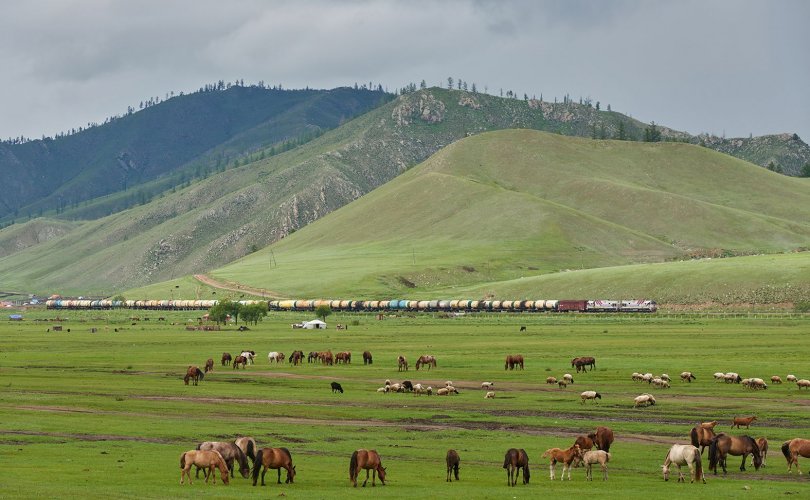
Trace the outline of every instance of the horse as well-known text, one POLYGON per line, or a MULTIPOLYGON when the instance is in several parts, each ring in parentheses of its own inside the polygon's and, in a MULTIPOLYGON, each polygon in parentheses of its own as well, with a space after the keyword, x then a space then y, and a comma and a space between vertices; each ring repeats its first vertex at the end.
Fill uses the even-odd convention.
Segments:
POLYGON ((432 367, 436 367, 437 365, 435 357, 432 355, 422 355, 416 362, 416 370, 419 370, 421 366, 427 366, 429 371, 432 367))
POLYGON ((333 366, 334 362, 334 356, 330 349, 327 351, 318 353, 320 359, 323 365, 333 366))
POLYGON ((216 479, 214 472, 214 467, 217 467, 220 471, 222 481, 225 485, 229 485, 229 473, 224 459, 217 451, 207 451, 191 450, 182 454, 180 458, 181 477, 180 484, 184 484, 184 477, 188 477, 189 484, 193 484, 190 474, 190 469, 193 464, 206 470, 206 484, 210 475, 213 479, 215 485, 216 479))
POLYGON ((354 451, 350 459, 349 476, 354 487, 357 487, 357 477, 362 469, 366 469, 366 478, 361 487, 365 487, 369 476, 369 471, 372 471, 372 487, 376 486, 375 481, 376 476, 379 476, 382 485, 385 485, 386 468, 382 467, 380 455, 375 450, 371 450, 359 449, 354 451))
POLYGON ((248 364, 254 364, 255 352, 256 351, 250 350, 245 350, 240 353, 240 355, 246 358, 248 364))
POLYGON ((793 464, 795 464, 799 475, 802 475, 798 461, 799 456, 806 458, 810 458, 810 440, 800 438, 797 438, 784 442, 781 447, 782 452, 786 459, 788 464, 788 473, 791 473, 793 464))
POLYGON ((275 363, 279 364, 283 362, 285 358, 284 354, 280 352, 273 351, 268 353, 268 362, 271 363, 275 363))
POLYGON ((277 479, 277 484, 282 484, 280 478, 282 468, 286 469, 287 475, 285 483, 293 483, 296 472, 289 449, 283 448, 263 448, 257 451, 252 473, 253 481, 253 486, 256 486, 260 472, 261 470, 261 485, 265 487, 265 475, 268 469, 277 469, 278 474, 277 479))
POLYGON ((191 380, 195 386, 198 385, 198 381, 204 379, 204 372, 196 366, 190 365, 187 370, 187 372, 183 379, 185 384, 185 385, 189 385, 189 381, 191 380))
POLYGON ((768 450, 768 440, 764 437, 756 439, 757 444, 760 449, 760 453, 762 458, 762 467, 766 467, 766 461, 768 450))
POLYGON ((748 455, 752 453, 754 466, 757 471, 761 465, 761 452, 755 440, 749 436, 731 436, 724 433, 719 433, 711 442, 709 449, 709 470, 713 470, 715 475, 717 475, 717 464, 721 465, 726 475, 726 456, 730 454, 737 456, 742 456, 742 460, 740 470, 745 471, 745 463, 748 455))
POLYGON ((595 368, 595 358, 591 357, 577 357, 572 359, 571 364, 572 368, 576 368, 577 373, 581 371, 583 372, 588 371, 586 367, 590 366, 592 372, 595 368))
POLYGON ((312 363, 317 361, 319 358, 318 353, 314 351, 313 351, 309 353, 307 359, 308 363, 312 363))
POLYGON ((362 355, 363 359, 364 365, 368 365, 373 364, 373 360, 372 355, 369 351, 364 351, 362 355))
POLYGON ((754 416, 751 416, 749 417, 734 417, 731 428, 733 429, 735 426, 739 429, 744 424, 748 430, 750 425, 758 417, 754 416))
POLYGON ((555 474, 556 464, 559 462, 563 463, 563 471, 561 476, 561 480, 564 480, 565 472, 567 468, 569 481, 571 480, 571 470, 573 462, 581 459, 583 455, 582 451, 576 443, 566 450, 563 450, 559 448, 552 448, 547 450, 543 453, 542 458, 550 457, 550 463, 549 467, 551 480, 555 480, 555 474))
POLYGON ((510 448, 505 455, 503 467, 507 472, 507 484, 511 486, 515 486, 519 475, 522 469, 523 475, 523 484, 529 484, 530 478, 530 470, 528 457, 524 449, 520 449, 510 448))
POLYGON ((238 369, 240 365, 244 369, 245 369, 248 362, 247 358, 241 355, 238 355, 233 361, 233 369, 238 369))
POLYGON ((452 482, 452 478, 451 471, 452 471, 457 482, 459 479, 459 469, 460 459, 459 455, 456 450, 452 449, 448 449, 446 456, 446 465, 447 467, 446 482, 452 482))
POLYGON ((335 355, 335 363, 338 364, 342 363, 345 364, 350 364, 351 362, 351 353, 349 352, 340 352, 335 355))
POLYGON ((242 451, 249 458, 255 463, 256 453, 258 448, 255 439, 251 437, 239 437, 234 442, 242 451))
POLYGON ((581 460, 586 466, 586 480, 592 481, 592 465, 597 463, 600 464, 603 474, 603 481, 607 481, 608 477, 607 464, 611 458, 611 454, 603 450, 596 450, 590 451, 584 453, 581 460))
POLYGON ((207 373, 210 371, 213 371, 214 364, 214 360, 210 357, 206 362, 204 368, 204 372, 207 373))
POLYGON ((716 436, 713 430, 713 426, 710 427, 703 424, 700 424, 692 429, 690 433, 691 443, 694 447, 700 447, 701 456, 707 445, 708 447, 716 436))
POLYGON ((522 355, 519 354, 515 355, 507 355, 505 361, 505 369, 514 370, 518 365, 522 371, 524 368, 524 359, 522 355))
POLYGON ((223 352, 221 359, 221 362, 222 366, 226 366, 231 364, 232 359, 232 355, 231 354, 227 352, 223 352))
POLYGON ((668 482, 670 469, 670 465, 674 463, 678 468, 678 482, 685 481, 684 476, 681 470, 681 465, 687 465, 690 472, 691 483, 694 483, 697 478, 700 478, 705 485, 705 475, 703 471, 701 453, 696 446, 688 445, 674 444, 667 453, 662 469, 664 480, 668 482))
POLYGON ((585 391, 581 393, 581 404, 584 404, 586 400, 593 400, 600 399, 602 398, 601 394, 595 391, 585 391))
POLYGON ((398 356, 398 371, 408 371, 408 367, 409 367, 407 359, 403 356, 399 355, 401 356, 398 356))
POLYGON ((297 350, 292 353, 289 359, 291 364, 295 366, 295 365, 299 365, 303 363, 304 355, 303 351, 297 350))
POLYGON ((598 426, 594 433, 588 434, 588 438, 590 438, 598 449, 609 453, 610 447, 614 440, 614 433, 610 428, 602 426, 598 426))
MULTIPOLYGON (((227 467, 230 472, 231 476, 235 476, 234 471, 234 462, 239 462, 239 471, 243 478, 248 478, 250 474, 250 467, 246 456, 242 449, 234 443, 226 442, 201 442, 196 448, 196 450, 205 451, 215 451, 219 453, 225 461, 227 467)), ((195 476, 198 476, 200 468, 198 466, 195 476)))
POLYGON ((586 451, 590 451, 595 445, 593 439, 588 435, 581 435, 576 438, 574 445, 578 445, 581 450, 586 451))

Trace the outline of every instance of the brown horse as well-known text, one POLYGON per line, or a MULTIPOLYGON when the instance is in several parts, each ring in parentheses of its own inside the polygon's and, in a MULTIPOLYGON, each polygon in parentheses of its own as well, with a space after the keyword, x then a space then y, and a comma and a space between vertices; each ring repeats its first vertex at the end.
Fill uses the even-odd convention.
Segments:
POLYGON ((214 362, 213 358, 209 358, 206 362, 204 368, 204 372, 207 373, 211 371, 213 371, 214 366, 214 362))
POLYGON ((381 459, 376 450, 357 449, 352 455, 350 460, 349 475, 354 487, 357 487, 357 477, 362 469, 366 469, 366 478, 361 487, 365 487, 369 476, 369 471, 372 471, 372 486, 376 486, 375 479, 378 474, 382 485, 385 485, 386 469, 381 464, 381 459))
POLYGON ((446 482, 452 482, 451 471, 452 471, 457 482, 459 479, 459 470, 460 458, 456 450, 452 449, 448 449, 446 457, 446 463, 447 467, 446 482))
POLYGON ((400 355, 399 357, 398 355, 398 371, 408 371, 409 366, 407 360, 404 356, 400 355))
POLYGON ((256 486, 260 471, 261 471, 261 485, 265 487, 265 475, 268 469, 278 469, 278 475, 277 483, 282 484, 280 478, 282 467, 287 471, 286 483, 293 483, 296 472, 289 449, 283 448, 264 448, 257 451, 252 474, 253 478, 253 486, 256 486))
POLYGON ((307 358, 307 362, 309 363, 313 363, 319 360, 319 353, 314 351, 312 351, 308 354, 307 358))
POLYGON ((225 485, 229 485, 229 474, 227 466, 222 456, 217 451, 207 451, 191 450, 182 454, 180 458, 181 477, 180 484, 184 484, 184 477, 188 477, 189 484, 193 484, 190 474, 190 469, 193 464, 206 470, 206 483, 210 475, 213 479, 214 485, 216 481, 213 467, 217 467, 220 471, 222 481, 225 485))
POLYGON ((595 432, 587 435, 592 440, 597 448, 609 453, 610 447, 614 440, 614 433, 610 428, 602 426, 598 426, 595 432))
POLYGON ((432 355, 422 355, 416 362, 416 370, 419 370, 421 366, 427 366, 429 371, 432 367, 436 367, 437 363, 435 357, 432 355))
POLYGON ((363 356, 364 365, 368 365, 373 364, 373 360, 372 355, 369 351, 364 351, 362 356, 363 356))
POLYGON ((242 369, 245 369, 248 362, 248 358, 244 356, 240 355, 233 360, 233 369, 238 369, 241 364, 242 369))
POLYGON ((198 381, 204 379, 204 372, 196 366, 190 365, 187 370, 187 372, 183 379, 185 384, 185 385, 189 385, 189 381, 192 381, 194 386, 198 385, 198 381))
POLYGON ((744 425, 748 430, 750 425, 758 417, 754 416, 748 417, 734 417, 732 424, 732 430, 735 426, 739 429, 744 425))
POLYGON ((299 365, 303 363, 304 355, 303 351, 297 350, 291 354, 289 359, 290 363, 294 366, 299 365))
MULTIPOLYGON (((217 451, 225 461, 227 467, 230 472, 231 476, 235 476, 234 471, 234 462, 238 462, 239 466, 239 470, 243 478, 248 478, 250 475, 250 466, 248 462, 247 457, 240 447, 234 443, 226 442, 203 442, 199 444, 196 449, 203 451, 217 451)), ((200 467, 198 467, 195 475, 198 477, 200 467)))
POLYGON ((764 436, 760 438, 756 439, 757 444, 760 449, 760 453, 762 458, 762 467, 766 467, 766 462, 768 451, 768 440, 764 436))
POLYGON ((595 369, 595 358, 591 357, 577 357, 572 359, 571 363, 571 367, 576 369, 577 372, 584 371, 582 372, 588 371, 586 367, 591 366, 591 371, 595 369))
POLYGON ((782 444, 781 448, 782 452, 786 459, 789 467, 787 472, 791 474, 793 464, 795 464, 798 472, 801 476, 798 460, 799 456, 806 458, 810 458, 810 439, 795 438, 782 444))
POLYGON ((505 455, 503 467, 507 472, 507 484, 511 486, 515 486, 519 475, 522 469, 523 475, 523 484, 528 484, 530 479, 530 470, 528 457, 524 449, 518 449, 512 448, 507 451, 505 455))
POLYGON ((514 370, 519 366, 522 371, 524 368, 524 359, 522 355, 519 354, 515 355, 507 355, 505 361, 505 369, 514 370))
POLYGON ((231 364, 232 359, 232 355, 231 354, 227 352, 223 352, 222 356, 221 361, 222 366, 226 366, 231 364))
POLYGON ((694 446, 700 448, 701 455, 706 447, 710 446, 711 442, 716 436, 712 427, 709 427, 702 424, 699 424, 692 429, 690 433, 691 443, 694 446))
POLYGON ((745 463, 748 455, 752 453, 754 466, 757 471, 761 465, 761 452, 755 440, 749 436, 731 436, 724 433, 719 433, 711 442, 709 449, 709 470, 713 470, 715 475, 717 475, 717 464, 721 465, 726 475, 726 459, 727 455, 743 456, 740 471, 745 471, 745 463))
POLYGON ((577 437, 574 444, 584 451, 588 451, 592 449, 595 445, 593 438, 589 437, 594 434, 588 435, 581 435, 577 437))
POLYGON ((568 471, 568 477, 570 482, 572 465, 575 461, 579 461, 582 459, 583 453, 577 444, 573 444, 569 449, 565 450, 558 448, 552 448, 543 453, 542 458, 550 457, 550 463, 549 467, 551 480, 555 480, 555 474, 556 464, 559 462, 563 463, 563 471, 561 476, 561 480, 564 480, 566 468, 568 471))
POLYGON ((321 361, 323 365, 327 365, 332 366, 334 363, 334 356, 330 349, 327 351, 318 353, 319 358, 321 361))
POLYGON ((346 364, 350 364, 351 362, 351 352, 340 352, 335 355, 334 359, 336 364, 340 364, 341 363, 346 364))

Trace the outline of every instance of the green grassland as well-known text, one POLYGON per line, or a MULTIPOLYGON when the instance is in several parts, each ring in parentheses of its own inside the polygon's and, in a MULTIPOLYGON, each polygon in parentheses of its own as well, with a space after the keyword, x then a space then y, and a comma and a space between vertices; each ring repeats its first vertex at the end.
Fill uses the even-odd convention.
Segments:
POLYGON ((705 496, 770 498, 788 493, 809 495, 810 485, 804 476, 788 475, 778 447, 785 439, 810 436, 810 395, 789 384, 754 392, 711 380, 715 371, 736 371, 745 377, 810 373, 803 354, 810 322, 806 319, 735 320, 679 319, 658 316, 510 315, 409 315, 378 320, 372 315, 332 314, 328 331, 291 330, 289 324, 310 317, 302 314, 276 313, 244 333, 231 326, 219 332, 186 331, 184 324, 196 324, 199 312, 25 311, 25 321, 0 323, 0 458, 9 477, 2 489, 3 498, 59 497, 132 498, 276 496, 282 493, 293 498, 341 498, 360 495, 388 498, 445 497, 487 498, 599 494, 632 498, 705 496), (696 422, 718 419, 721 430, 741 435, 749 432, 728 429, 732 416, 758 415, 750 435, 767 437, 771 444, 766 468, 739 472, 739 458, 729 458, 729 476, 708 477, 708 485, 680 485, 662 480, 659 469, 670 443, 683 442, 696 422), (289 447, 299 472, 294 485, 276 485, 271 471, 263 488, 237 476, 229 486, 179 485, 179 455, 204 440, 228 440, 240 435, 253 435, 261 446, 289 447), (569 446, 577 434, 607 425, 616 432, 609 482, 585 482, 583 469, 575 469, 572 482, 549 481, 544 449, 569 446), (348 457, 357 447, 377 448, 389 473, 388 486, 353 490, 348 482, 348 457), (354 362, 349 366, 269 365, 267 351, 351 350, 354 362), (376 393, 385 379, 427 383, 436 387, 451 379, 462 394, 446 398, 376 393), (532 484, 509 489, 505 484, 501 458, 508 447, 525 447, 532 462, 532 484), (545 384, 545 378, 570 372, 570 358, 583 355, 596 356, 597 370, 574 375, 575 384, 563 390, 545 384), (218 366, 222 351, 256 350, 258 362, 244 371, 218 366), (396 372, 396 356, 403 353, 413 362, 422 353, 436 354, 439 367, 430 371, 396 372), (655 390, 630 380, 633 371, 667 372, 675 378, 670 390, 655 390), (181 379, 188 364, 201 364, 209 357, 216 359, 215 369, 197 386, 184 386, 181 379), (461 482, 446 484, 443 459, 448 448, 457 448, 462 458, 461 482), (526 357, 525 371, 503 371, 503 357, 518 352, 526 357), (632 398, 643 392, 654 392, 659 403, 652 408, 632 409, 632 398), (599 405, 580 405, 579 392, 595 389, 604 395, 599 405), (496 399, 485 400, 479 384, 485 380, 495 382, 496 399), (689 385, 676 380, 682 370, 692 370, 698 379, 689 385), (362 366, 362 350, 374 353, 374 365, 362 366), (345 394, 331 394, 329 381, 341 382, 345 394), (350 325, 346 332, 333 329, 335 322, 350 325), (65 331, 51 331, 59 323, 65 331))

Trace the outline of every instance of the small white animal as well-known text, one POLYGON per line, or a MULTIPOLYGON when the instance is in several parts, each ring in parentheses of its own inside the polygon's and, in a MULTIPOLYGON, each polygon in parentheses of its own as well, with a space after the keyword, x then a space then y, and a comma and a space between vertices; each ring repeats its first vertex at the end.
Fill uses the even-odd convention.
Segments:
POLYGON ((495 397, 495 393, 494 391, 490 391, 486 393, 485 398, 486 399, 492 399, 495 397))
POLYGON ((488 389, 492 388, 493 385, 494 387, 494 383, 492 382, 482 382, 481 387, 483 389, 488 389))

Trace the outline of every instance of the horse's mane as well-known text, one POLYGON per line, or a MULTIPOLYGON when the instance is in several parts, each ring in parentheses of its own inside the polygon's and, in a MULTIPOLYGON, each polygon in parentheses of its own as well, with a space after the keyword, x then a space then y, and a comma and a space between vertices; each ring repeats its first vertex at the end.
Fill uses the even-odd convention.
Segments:
POLYGON ((277 449, 281 450, 290 460, 292 460, 290 451, 286 448, 285 447, 281 447, 277 449))

